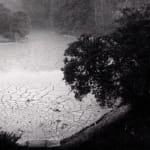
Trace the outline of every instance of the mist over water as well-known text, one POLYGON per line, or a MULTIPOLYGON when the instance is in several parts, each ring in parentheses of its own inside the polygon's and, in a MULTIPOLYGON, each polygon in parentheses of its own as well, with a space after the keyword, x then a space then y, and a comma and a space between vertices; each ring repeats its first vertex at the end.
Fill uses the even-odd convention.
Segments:
POLYGON ((30 35, 24 40, 23 41, 17 42, 0 43, 0 70, 3 71, 12 71, 16 70, 37 71, 47 71, 60 69, 63 65, 63 57, 64 51, 67 47, 69 43, 75 40, 75 38, 70 36, 66 36, 57 34, 53 32, 47 31, 42 31, 34 30, 36 31, 31 31, 30 35))

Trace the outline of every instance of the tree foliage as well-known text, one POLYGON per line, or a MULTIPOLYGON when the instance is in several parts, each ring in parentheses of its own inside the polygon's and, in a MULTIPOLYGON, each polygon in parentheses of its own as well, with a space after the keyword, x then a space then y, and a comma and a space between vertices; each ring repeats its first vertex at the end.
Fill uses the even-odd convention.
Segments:
POLYGON ((116 22, 120 24, 112 34, 105 36, 94 37, 90 35, 83 35, 76 41, 70 44, 68 48, 65 52, 65 59, 64 61, 65 65, 63 69, 64 73, 64 78, 71 87, 75 94, 76 98, 80 99, 84 96, 90 93, 94 94, 96 98, 100 103, 102 105, 112 105, 119 98, 125 103, 129 102, 138 106, 140 105, 144 105, 148 106, 149 102, 150 94, 150 16, 150 5, 148 5, 138 9, 134 8, 126 8, 121 11, 121 16, 116 22))
POLYGON ((22 137, 20 136, 18 136, 13 133, 9 133, 1 131, 0 134, 0 149, 3 150, 11 150, 9 149, 14 150, 18 150, 19 148, 18 143, 17 145, 17 141, 22 137))

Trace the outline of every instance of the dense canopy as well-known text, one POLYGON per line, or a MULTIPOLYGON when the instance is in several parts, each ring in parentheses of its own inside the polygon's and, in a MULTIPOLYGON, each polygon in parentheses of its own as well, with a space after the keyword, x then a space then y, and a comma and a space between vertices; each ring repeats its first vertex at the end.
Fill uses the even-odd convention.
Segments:
POLYGON ((65 59, 64 61, 65 65, 63 69, 64 73, 64 78, 71 87, 75 94, 76 98, 80 99, 84 96, 89 93, 93 93, 101 105, 113 105, 118 99, 125 103, 130 102, 137 105, 145 104, 146 106, 149 102, 150 94, 150 16, 150 6, 148 5, 139 9, 133 8, 126 8, 120 11, 120 18, 117 20, 118 26, 115 31, 111 34, 105 36, 101 36, 95 37, 91 35, 82 35, 78 40, 73 43, 69 45, 65 52, 65 59))

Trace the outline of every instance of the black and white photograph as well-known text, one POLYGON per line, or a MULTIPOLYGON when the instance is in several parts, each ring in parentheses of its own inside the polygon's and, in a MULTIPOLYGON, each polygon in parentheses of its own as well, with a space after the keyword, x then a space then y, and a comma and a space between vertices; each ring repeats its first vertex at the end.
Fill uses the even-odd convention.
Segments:
POLYGON ((0 150, 89 150, 150 150, 150 0, 0 0, 0 150))

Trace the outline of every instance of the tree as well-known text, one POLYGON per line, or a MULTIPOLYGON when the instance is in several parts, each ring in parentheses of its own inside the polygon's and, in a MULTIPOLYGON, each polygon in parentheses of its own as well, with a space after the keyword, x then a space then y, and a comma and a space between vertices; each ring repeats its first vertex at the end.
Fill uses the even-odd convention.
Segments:
POLYGON ((3 6, 3 4, 0 4, 0 34, 2 34, 9 31, 9 23, 11 11, 3 6))
POLYGON ((23 11, 13 12, 9 9, 4 7, 4 5, 2 4, 0 4, 0 34, 5 37, 10 39, 15 40, 18 38, 24 38, 28 33, 29 35, 30 27, 30 20, 27 14, 24 12, 23 11))
POLYGON ((150 33, 150 5, 138 8, 126 8, 121 11, 121 17, 117 20, 118 26, 119 25, 113 33, 105 36, 94 37, 90 35, 83 35, 76 41, 70 44, 68 48, 65 52, 65 59, 64 61, 65 65, 63 69, 64 73, 64 78, 66 82, 70 85, 75 94, 75 97, 81 100, 83 96, 88 95, 86 94, 90 93, 94 94, 96 98, 100 103, 100 105, 107 105, 112 106, 118 98, 124 103, 131 103, 135 106, 149 106, 150 102, 149 100, 150 96, 150 33))
POLYGON ((14 13, 13 13, 10 23, 10 27, 11 37, 12 39, 17 40, 17 38, 23 38, 27 35, 29 34, 30 28, 30 20, 28 16, 25 12, 19 11, 14 13))
POLYGON ((52 0, 29 0, 31 1, 22 0, 22 3, 24 7, 24 10, 27 12, 31 19, 31 24, 36 27, 45 27, 43 28, 47 27, 49 20, 50 11, 51 3, 52 0))
POLYGON ((69 1, 59 1, 55 3, 55 7, 58 8, 54 10, 52 18, 55 26, 56 27, 59 29, 64 30, 65 32, 69 31, 67 32, 83 32, 85 31, 90 33, 95 30, 94 10, 93 5, 93 1, 89 0, 79 0, 81 1, 75 0, 71 0, 69 1), (59 2, 61 4, 56 4, 59 2))

